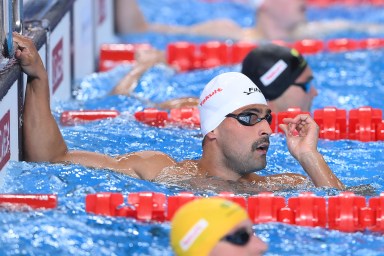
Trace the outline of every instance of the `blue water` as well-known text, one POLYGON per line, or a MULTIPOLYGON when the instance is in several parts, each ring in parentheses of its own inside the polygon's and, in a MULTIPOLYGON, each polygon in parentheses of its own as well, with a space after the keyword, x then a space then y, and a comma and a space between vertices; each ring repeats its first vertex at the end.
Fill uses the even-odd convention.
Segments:
MULTIPOLYGON (((0 189, 0 193, 53 193, 58 195, 59 203, 57 210, 13 212, 6 210, 0 210, 0 255, 172 255, 168 237, 170 223, 143 223, 132 219, 97 216, 85 213, 85 194, 107 191, 124 193, 150 191, 173 195, 185 189, 174 184, 163 185, 136 179, 106 170, 95 170, 76 165, 68 165, 40 163, 10 162, 5 179, 5 185, 0 189)), ((199 130, 176 127, 154 128, 134 121, 133 114, 148 105, 136 97, 116 96, 107 96, 113 85, 129 70, 130 66, 122 66, 105 73, 93 74, 77 82, 76 99, 68 102, 54 102, 52 110, 57 121, 62 110, 77 109, 116 109, 123 113, 118 118, 69 127, 60 126, 69 148, 94 151, 114 155, 141 150, 162 150, 178 160, 201 157, 201 136, 199 130)), ((316 75, 317 87, 320 95, 314 101, 313 110, 329 106, 348 110, 367 105, 384 110, 383 63, 383 50, 373 51, 359 51, 335 54, 325 53, 306 56, 316 75)), ((346 233, 319 228, 309 228, 273 223, 254 225, 255 232, 270 245, 267 255, 384 255, 384 238, 380 234, 368 232, 346 233)), ((374 191, 365 197, 378 196, 384 189, 384 142, 363 142, 347 140, 333 141, 319 140, 319 149, 334 172, 348 186, 371 184, 374 191)), ((207 81, 217 74, 231 70, 239 70, 239 65, 176 74, 173 70, 163 66, 155 67, 145 74, 135 92, 136 96, 157 102, 179 96, 197 96, 207 81)), ((284 137, 277 134, 272 136, 267 168, 260 174, 272 174, 286 172, 304 173, 299 165, 287 152, 284 137)), ((378 21, 382 21, 384 17, 370 7, 343 10, 345 17, 352 18, 358 16, 368 18, 368 13, 378 21)), ((320 11, 312 8, 308 14, 321 18, 339 14, 340 7, 320 11)), ((305 188, 323 197, 338 194, 338 190, 311 188, 305 188)), ((197 15, 203 19, 204 13, 211 5, 190 0, 184 0, 186 9, 195 4, 205 6, 197 15)), ((298 195, 304 189, 294 189, 276 193, 287 198, 298 195)), ((164 1, 144 0, 139 3, 157 5, 164 1)), ((215 195, 214 191, 194 191, 200 195, 215 195)), ((236 13, 244 11, 248 16, 249 10, 238 4, 236 13)), ((173 15, 177 21, 183 19, 168 8, 169 15, 173 15)), ((229 12, 226 2, 222 12, 229 12)), ((167 41, 161 39, 158 46, 167 41)), ((185 15, 184 7, 179 12, 185 15)), ((172 4, 177 0, 167 0, 172 4)), ((146 8, 146 14, 152 11, 146 8)), ((218 11, 215 15, 223 13, 218 11)))

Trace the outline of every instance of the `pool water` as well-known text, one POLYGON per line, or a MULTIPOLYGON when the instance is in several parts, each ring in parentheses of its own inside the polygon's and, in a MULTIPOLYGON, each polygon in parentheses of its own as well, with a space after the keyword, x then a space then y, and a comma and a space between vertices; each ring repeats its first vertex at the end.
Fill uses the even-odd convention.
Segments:
MULTIPOLYGON (((53 193, 58 195, 59 206, 55 210, 14 212, 9 210, 0 210, 0 255, 173 255, 169 242, 169 223, 145 223, 127 218, 116 218, 93 215, 85 213, 85 196, 90 193, 107 191, 127 194, 132 192, 151 191, 174 195, 186 189, 176 184, 158 184, 133 178, 107 170, 96 170, 76 165, 68 165, 41 163, 10 162, 4 181, 6 185, 0 188, 0 193, 53 193)), ((76 83, 76 99, 66 102, 54 102, 52 111, 58 122, 62 110, 79 109, 117 109, 123 114, 117 118, 68 127, 60 126, 69 148, 93 151, 114 155, 141 150, 162 150, 177 160, 201 157, 201 136, 199 130, 177 127, 155 128, 135 121, 132 114, 148 106, 139 97, 157 102, 180 96, 198 96, 203 87, 213 76, 223 72, 241 69, 238 65, 205 70, 198 70, 187 73, 176 73, 165 66, 156 66, 144 75, 134 93, 138 97, 107 96, 113 85, 129 70, 130 66, 120 66, 108 72, 91 75, 76 83)), ((306 56, 316 75, 316 87, 320 94, 314 101, 313 110, 329 106, 349 110, 363 106, 384 109, 383 50, 336 53, 324 53, 306 56)), ((267 255, 384 255, 384 238, 381 234, 370 232, 347 233, 320 228, 301 227, 277 223, 254 225, 254 231, 270 246, 267 255)), ((374 189, 365 197, 378 196, 384 189, 383 173, 384 169, 384 142, 335 141, 319 140, 319 149, 334 172, 347 186, 370 185, 374 189)), ((286 172, 304 173, 299 164, 287 153, 284 136, 275 133, 271 139, 267 168, 259 173, 264 175, 286 172)), ((275 194, 288 198, 308 190, 325 197, 340 193, 332 189, 309 187, 282 191, 275 194)), ((345 16, 349 18, 365 14, 365 9, 369 10, 376 21, 382 21, 384 17, 379 11, 367 7, 347 10, 345 16)), ((185 13, 193 5, 212 6, 206 3, 185 0, 185 9, 181 7, 180 13, 185 13)), ((207 196, 216 195, 215 188, 211 190, 193 191, 197 195, 207 196)), ((243 6, 237 5, 235 14, 249 11, 243 6)), ((144 0, 140 4, 157 4, 165 1, 144 0)), ((330 16, 339 9, 335 7, 325 11, 330 16)), ((310 14, 315 16, 316 12, 323 18, 320 11, 311 8, 310 14)), ((164 44, 166 40, 161 39, 156 45, 164 44)), ((178 23, 181 18, 172 12, 178 23)), ((227 11, 228 2, 214 4, 224 4, 227 11)), ((201 20, 205 14, 200 12, 201 20)), ((173 3, 177 0, 166 0, 173 3)))

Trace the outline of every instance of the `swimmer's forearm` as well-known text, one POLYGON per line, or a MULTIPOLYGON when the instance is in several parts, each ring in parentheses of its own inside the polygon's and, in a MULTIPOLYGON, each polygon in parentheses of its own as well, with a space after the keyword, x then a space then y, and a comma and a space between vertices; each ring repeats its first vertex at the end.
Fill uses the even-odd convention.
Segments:
POLYGON ((132 67, 132 68, 120 81, 113 89, 110 94, 115 95, 115 94, 122 95, 128 95, 134 90, 136 86, 138 81, 143 74, 143 73, 147 71, 150 66, 147 66, 143 64, 137 64, 132 67))
POLYGON ((343 184, 336 176, 331 170, 320 153, 316 151, 317 152, 313 152, 307 153, 299 159, 299 161, 306 172, 312 180, 316 187, 331 187, 336 188, 341 190, 346 188, 343 184))

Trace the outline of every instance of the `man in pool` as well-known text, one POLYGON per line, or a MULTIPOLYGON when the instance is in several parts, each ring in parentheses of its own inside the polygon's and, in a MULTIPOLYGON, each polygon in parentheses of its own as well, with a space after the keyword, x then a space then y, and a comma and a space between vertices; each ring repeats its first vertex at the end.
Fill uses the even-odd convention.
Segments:
MULTIPOLYGON (((202 144, 203 150, 201 159, 177 162, 170 156, 162 152, 150 151, 132 152, 121 156, 113 157, 98 153, 85 151, 69 151, 51 111, 49 99, 49 88, 47 74, 40 57, 32 41, 28 38, 14 33, 15 51, 15 56, 19 61, 22 69, 28 76, 23 117, 23 139, 25 160, 37 162, 68 163, 73 163, 95 168, 111 169, 138 178, 160 182, 166 178, 177 176, 181 180, 189 178, 206 178, 213 177, 224 181, 250 184, 256 188, 272 190, 295 186, 302 184, 306 181, 306 177, 300 174, 288 173, 265 176, 256 175, 256 172, 266 167, 266 156, 269 146, 269 138, 272 133, 269 123, 271 119, 271 112, 264 97, 258 87, 246 76, 237 72, 225 73, 215 77, 207 84, 200 97, 199 107, 201 122, 201 130, 204 137, 202 144)), ((330 169, 322 156, 317 149, 319 127, 309 115, 299 115, 294 118, 286 118, 280 127, 285 133, 289 152, 297 159, 316 187, 331 187, 339 189, 345 189, 343 185, 330 169)))
POLYGON ((273 44, 263 44, 254 49, 246 56, 242 62, 241 72, 250 78, 254 83, 258 85, 262 93, 268 101, 268 105, 272 112, 278 113, 292 107, 297 107, 306 112, 310 112, 313 100, 318 94, 316 88, 312 85, 314 76, 312 70, 302 55, 295 49, 273 44))
POLYGON ((137 4, 136 0, 116 0, 116 18, 117 31, 123 34, 143 32, 150 32, 180 34, 197 35, 225 39, 255 41, 268 40, 295 40, 307 38, 317 38, 326 36, 327 34, 334 33, 339 31, 352 30, 373 33, 383 33, 383 25, 375 24, 353 23, 346 20, 314 21, 309 23, 306 19, 306 0, 247 0, 242 2, 247 2, 255 8, 255 26, 244 28, 240 26, 231 19, 214 19, 188 26, 180 26, 176 25, 148 23, 145 19, 137 4))
POLYGON ((234 256, 256 256, 263 255, 269 246, 254 234, 251 221, 246 210, 236 203, 224 199, 211 197, 212 198, 200 198, 187 203, 177 210, 173 218, 172 217, 170 236, 172 248, 177 256, 199 255, 200 256, 234 256))

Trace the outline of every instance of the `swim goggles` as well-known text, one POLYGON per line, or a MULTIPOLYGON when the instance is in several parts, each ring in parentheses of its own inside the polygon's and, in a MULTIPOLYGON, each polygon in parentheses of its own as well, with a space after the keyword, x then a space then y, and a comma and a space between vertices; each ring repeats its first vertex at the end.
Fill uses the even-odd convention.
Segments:
POLYGON ((310 76, 306 82, 301 82, 303 83, 295 82, 291 84, 294 85, 301 87, 307 94, 309 92, 311 87, 312 81, 315 78, 312 76, 310 76))
POLYGON ((223 241, 228 242, 234 245, 240 246, 244 246, 249 242, 252 235, 252 232, 248 230, 248 229, 244 227, 239 229, 233 233, 225 236, 219 241, 223 241))
POLYGON ((230 117, 234 118, 241 124, 245 126, 252 126, 262 121, 262 120, 266 120, 270 125, 272 122, 272 115, 271 113, 265 114, 267 115, 261 118, 256 114, 251 112, 244 112, 237 115, 235 114, 228 114, 224 117, 230 117))

